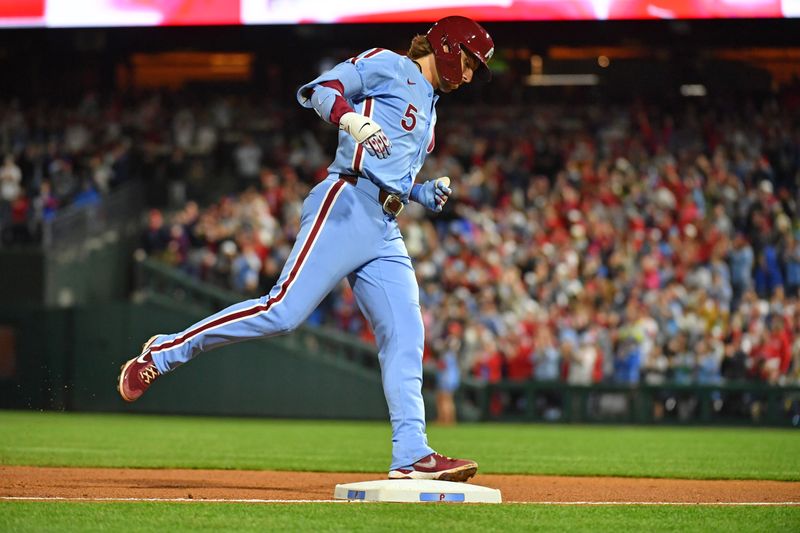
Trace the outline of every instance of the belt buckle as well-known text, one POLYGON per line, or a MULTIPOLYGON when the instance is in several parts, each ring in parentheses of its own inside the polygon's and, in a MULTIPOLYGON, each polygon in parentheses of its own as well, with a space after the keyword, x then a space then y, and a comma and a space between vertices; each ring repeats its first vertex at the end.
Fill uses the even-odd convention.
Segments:
POLYGON ((396 217, 401 213, 404 208, 404 205, 400 197, 394 194, 388 194, 382 205, 383 211, 395 217, 396 217))

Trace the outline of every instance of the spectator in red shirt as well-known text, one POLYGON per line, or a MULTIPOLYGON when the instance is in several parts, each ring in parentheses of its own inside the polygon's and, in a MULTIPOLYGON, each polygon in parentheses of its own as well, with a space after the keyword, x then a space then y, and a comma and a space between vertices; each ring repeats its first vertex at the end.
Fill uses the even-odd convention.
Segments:
POLYGON ((786 376, 792 359, 791 342, 789 333, 786 329, 782 317, 777 316, 773 316, 768 319, 769 326, 769 330, 764 342, 760 347, 761 365, 761 376, 763 380, 771 384, 777 384, 780 380, 781 376, 786 376))

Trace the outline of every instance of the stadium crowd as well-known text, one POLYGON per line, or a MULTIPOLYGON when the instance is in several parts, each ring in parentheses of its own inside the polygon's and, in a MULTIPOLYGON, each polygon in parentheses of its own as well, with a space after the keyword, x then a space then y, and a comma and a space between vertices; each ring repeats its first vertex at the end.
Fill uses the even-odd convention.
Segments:
POLYGON ((42 225, 55 217, 56 212, 70 205, 78 207, 99 203, 103 194, 132 178, 131 139, 123 134, 123 109, 119 106, 102 107, 94 94, 89 94, 75 107, 43 101, 25 105, 18 99, 0 100, 0 153, 4 154, 0 175, 0 246, 32 242, 40 237, 42 225))
MULTIPOLYGON (((575 106, 554 104, 450 107, 437 124, 436 146, 420 177, 451 176, 455 193, 442 215, 433 216, 411 203, 400 219, 409 253, 415 262, 426 329, 426 363, 443 367, 443 373, 489 381, 531 379, 582 384, 601 382, 707 384, 748 379, 778 384, 797 383, 800 369, 800 238, 797 208, 800 149, 797 101, 783 95, 759 100, 685 100, 673 103, 575 106)), ((325 177, 334 130, 294 115, 303 111, 279 110, 243 99, 220 98, 184 105, 165 105, 163 97, 151 96, 126 106, 85 101, 75 113, 61 114, 62 133, 55 137, 48 129, 56 119, 46 110, 27 116, 5 103, 0 114, 4 147, 12 146, 0 175, 4 211, 19 223, 19 197, 28 197, 27 220, 39 221, 56 206, 82 202, 88 190, 105 191, 135 175, 179 189, 177 209, 150 209, 141 243, 146 252, 202 280, 228 287, 248 296, 262 295, 276 280, 296 235, 302 201, 315 182, 325 177), (202 195, 212 178, 228 173, 236 176, 239 192, 214 198, 202 195)), ((345 282, 310 317, 312 323, 333 325, 369 341, 371 334, 345 282)))
MULTIPOLYGON (((181 93, 155 91, 126 96, 87 92, 75 103, 66 103, 49 97, 28 101, 13 98, 0 100, 0 247, 35 242, 40 238, 42 225, 65 209, 95 204, 114 189, 133 181, 145 183, 148 203, 161 206, 188 197, 208 201, 228 185, 222 177, 238 178, 241 187, 258 182, 259 162, 262 156, 281 161, 291 150, 289 140, 312 138, 310 134, 294 133, 298 128, 308 130, 302 116, 293 130, 281 110, 270 107, 270 99, 238 96, 216 99, 211 107, 204 92, 196 91, 181 93), (270 147, 264 148, 255 142, 256 135, 270 147)), ((296 156, 288 158, 287 165, 298 165, 296 156)), ((311 158, 307 164, 321 164, 311 158)))

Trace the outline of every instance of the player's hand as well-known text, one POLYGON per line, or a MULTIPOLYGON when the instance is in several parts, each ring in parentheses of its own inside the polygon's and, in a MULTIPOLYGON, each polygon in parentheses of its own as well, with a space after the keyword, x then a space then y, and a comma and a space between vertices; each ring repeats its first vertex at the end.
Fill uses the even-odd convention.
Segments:
POLYGON ((392 146, 391 142, 377 123, 371 119, 363 115, 353 112, 348 112, 341 116, 339 123, 339 127, 353 137, 357 142, 362 144, 369 154, 380 159, 384 159, 390 155, 392 146))
POLYGON ((428 209, 434 212, 440 212, 452 193, 449 177, 443 177, 435 180, 429 180, 422 184, 415 184, 412 188, 410 195, 410 199, 419 203, 428 209))
POLYGON ((363 144, 363 145, 369 154, 380 159, 384 159, 390 155, 392 146, 391 142, 382 130, 369 137, 363 144))

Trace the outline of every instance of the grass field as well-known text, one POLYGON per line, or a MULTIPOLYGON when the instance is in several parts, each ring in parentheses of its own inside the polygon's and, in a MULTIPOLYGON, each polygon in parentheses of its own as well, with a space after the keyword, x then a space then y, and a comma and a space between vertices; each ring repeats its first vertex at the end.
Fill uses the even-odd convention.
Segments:
MULTIPOLYGON (((282 505, 44 502, 0 502, 0 531, 225 529, 230 530, 400 530, 416 528, 432 531, 456 528, 467 531, 508 530, 644 530, 677 531, 696 530, 777 531, 800 530, 800 507, 630 506, 587 507, 527 505, 479 506, 305 504, 282 505)), ((385 472, 389 455, 390 430, 387 423, 297 421, 12 412, 0 412, 0 465, 248 469, 370 472, 385 472)), ((515 425, 488 424, 429 429, 430 442, 445 454, 475 458, 484 473, 629 476, 710 479, 737 479, 800 480, 800 433, 792 430, 515 425)))
POLYGON ((797 531, 800 515, 797 508, 783 507, 663 507, 631 506, 623 508, 608 506, 595 507, 520 505, 491 506, 487 505, 341 504, 328 503, 284 505, 124 503, 102 503, 0 502, 0 530, 7 531, 182 531, 190 530, 241 531, 457 531, 462 532, 509 531, 727 531, 797 531))
MULTIPOLYGON (((388 469, 391 433, 387 422, 307 421, 154 416, 0 412, 0 464, 53 466, 148 467, 291 470, 349 472, 380 472, 388 469)), ((761 479, 800 481, 800 431, 779 429, 679 428, 657 427, 472 424, 449 428, 429 427, 429 442, 444 454, 474 458, 480 464, 482 473, 585 475, 706 479, 761 479)))

